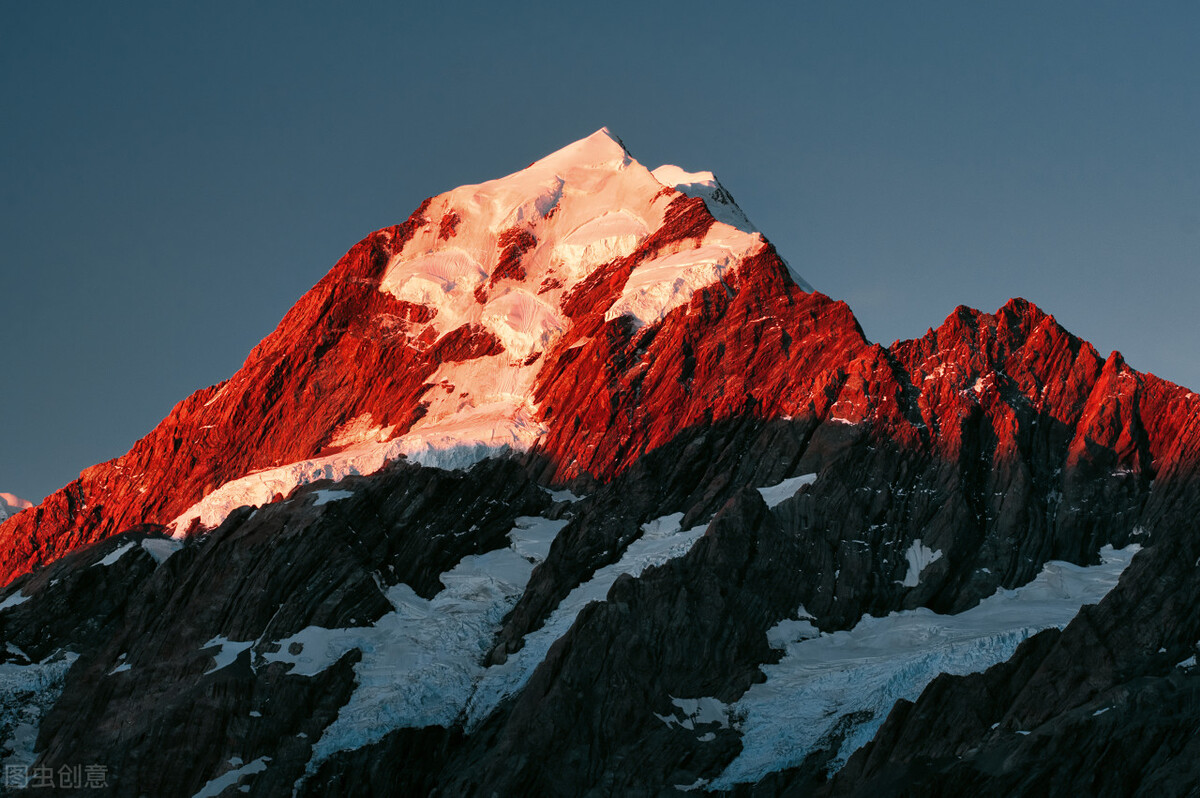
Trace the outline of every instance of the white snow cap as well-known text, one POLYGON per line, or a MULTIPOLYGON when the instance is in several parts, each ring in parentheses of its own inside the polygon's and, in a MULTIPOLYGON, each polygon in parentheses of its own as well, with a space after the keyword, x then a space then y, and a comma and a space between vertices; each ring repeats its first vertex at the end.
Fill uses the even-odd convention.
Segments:
POLYGON ((719 221, 747 232, 759 232, 711 171, 688 172, 677 166, 668 164, 659 167, 651 173, 663 185, 672 187, 690 197, 702 197, 710 213, 719 221))
POLYGON ((186 531, 193 518, 212 528, 239 505, 259 505, 312 480, 371 473, 401 455, 428 465, 462 468, 488 456, 530 449, 545 433, 534 397, 535 384, 547 354, 573 325, 562 304, 572 289, 598 269, 633 252, 664 223, 668 207, 682 194, 701 197, 717 221, 702 237, 674 245, 638 263, 614 303, 604 310, 606 319, 626 317, 637 326, 653 326, 688 303, 696 292, 720 281, 767 244, 712 174, 665 166, 652 172, 633 159, 616 136, 605 127, 506 177, 457 188, 431 199, 424 212, 429 223, 414 232, 387 264, 378 290, 434 311, 425 322, 386 319, 390 328, 402 329, 417 347, 468 324, 479 325, 499 341, 504 352, 467 361, 443 363, 430 378, 426 412, 402 437, 367 416, 355 419, 336 435, 340 452, 243 476, 218 488, 175 520, 176 533, 186 531))
POLYGON ((0 492, 0 520, 3 520, 14 515, 22 510, 33 506, 31 502, 20 498, 10 493, 0 492))

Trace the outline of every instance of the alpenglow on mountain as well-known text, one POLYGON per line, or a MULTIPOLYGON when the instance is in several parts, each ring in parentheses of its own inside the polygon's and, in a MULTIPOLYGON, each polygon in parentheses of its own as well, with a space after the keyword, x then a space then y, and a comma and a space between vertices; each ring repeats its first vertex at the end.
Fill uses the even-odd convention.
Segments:
POLYGON ((13 794, 330 796, 341 795, 1189 795, 1200 785, 1200 612, 1200 396, 1099 353, 1030 303, 1016 298, 991 315, 960 306, 921 338, 884 347, 867 342, 850 308, 815 291, 786 264, 711 173, 642 166, 604 129, 509 176, 430 197, 403 223, 369 234, 294 306, 230 379, 189 396, 130 450, 0 524, 0 756, 13 794), (61 783, 86 764, 92 785, 61 783))

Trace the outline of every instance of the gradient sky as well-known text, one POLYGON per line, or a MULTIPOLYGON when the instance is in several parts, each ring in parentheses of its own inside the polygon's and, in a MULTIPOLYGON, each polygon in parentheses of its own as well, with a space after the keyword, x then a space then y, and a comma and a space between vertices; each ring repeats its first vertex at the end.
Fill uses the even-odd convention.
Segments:
POLYGON ((0 488, 36 501, 74 478, 81 469, 124 452, 188 393, 232 375, 252 347, 348 248, 370 231, 403 220, 425 196, 511 172, 606 125, 651 169, 665 162, 714 171, 779 250, 818 290, 849 302, 872 341, 919 336, 962 303, 992 311, 1012 296, 1025 296, 1105 353, 1118 348, 1134 367, 1200 388, 1196 302, 1200 295, 1200 7, 1192 2, 778 3, 740 10, 732 3, 565 3, 355 4, 355 11, 314 3, 3 3, 0 7, 0 427, 0 488))

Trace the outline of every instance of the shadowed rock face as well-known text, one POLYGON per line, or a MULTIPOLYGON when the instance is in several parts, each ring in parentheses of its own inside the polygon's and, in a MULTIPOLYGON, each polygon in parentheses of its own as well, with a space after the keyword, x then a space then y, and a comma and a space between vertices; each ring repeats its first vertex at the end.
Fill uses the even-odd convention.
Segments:
POLYGON ((846 305, 798 287, 768 242, 715 221, 704 201, 658 183, 605 132, 510 177, 429 199, 405 223, 367 236, 287 314, 229 381, 191 395, 125 456, 92 468, 41 504, 0 524, 0 669, 0 757, 48 768, 95 762, 109 769, 108 795, 193 795, 220 778, 253 794, 656 795, 706 787, 746 750, 750 726, 737 704, 785 654, 768 633, 802 613, 827 634, 905 609, 961 614, 1000 590, 1025 586, 1052 560, 1094 566, 1103 546, 1144 546, 1112 593, 1064 627, 1040 632, 983 674, 937 677, 921 696, 899 701, 873 739, 834 774, 840 745, 865 718, 849 712, 810 750, 780 752, 780 765, 733 791, 751 795, 994 794, 1185 792, 1195 783, 1196 672, 1184 666, 1197 640, 1200 397, 1096 351, 1023 299, 988 314, 961 307, 918 340, 870 345, 846 305), (234 482, 425 433, 454 406, 485 415, 489 429, 537 430, 528 448, 446 471, 402 460, 336 481, 310 474, 212 524, 168 525, 234 482), (666 282, 684 298, 645 286, 644 273, 701 252, 666 282), (5 691, 3 677, 50 673, 36 691, 5 691), (485 390, 521 401, 499 416, 471 393, 485 390), (687 270, 727 256, 717 278, 689 285, 687 270), (620 208, 590 207, 606 190, 623 199, 620 208), (395 275, 422 263, 419 290, 395 275), (562 254, 595 259, 585 273, 562 254), (467 303, 449 306, 430 285, 467 303))
MULTIPOLYGON (((190 540, 160 565, 139 542, 157 534, 136 530, 64 558, 13 585, 30 599, 0 613, 3 636, 36 662, 63 648, 79 654, 56 701, 40 722, 38 763, 56 767, 79 761, 108 763, 113 795, 191 794, 240 762, 271 756, 269 768, 242 781, 255 794, 325 795, 373 792, 384 794, 653 794, 717 776, 742 750, 738 726, 712 723, 687 732, 660 719, 673 713, 672 697, 708 696, 730 705, 762 678, 761 667, 782 654, 768 645, 768 630, 803 606, 826 631, 853 626, 860 616, 916 606, 969 607, 1007 578, 982 546, 951 548, 921 572, 917 587, 904 587, 905 564, 891 554, 921 539, 1021 540, 1024 559, 1052 549, 1026 526, 1029 517, 1044 517, 1063 547, 1093 559, 1101 543, 1124 543, 1138 525, 1149 530, 1150 545, 1125 579, 1154 581, 1143 561, 1189 538, 1159 534, 1179 520, 1156 495, 1178 493, 1162 481, 1136 495, 1122 513, 1099 507, 1083 515, 1031 491, 1026 516, 975 514, 981 500, 961 466, 840 425, 746 418, 683 434, 577 502, 557 502, 530 477, 546 467, 536 459, 487 461, 464 473, 399 464, 376 475, 309 486, 266 508, 236 512, 216 531, 190 540), (403 582, 419 597, 434 598, 462 556, 503 549, 519 517, 558 518, 566 523, 515 603, 478 651, 480 669, 519 655, 565 594, 643 539, 646 521, 673 513, 704 532, 690 549, 660 566, 614 580, 604 602, 587 606, 539 662, 527 683, 467 733, 464 712, 448 724, 398 727, 359 747, 314 761, 315 748, 354 698, 363 649, 352 645, 310 676, 273 657, 307 627, 367 629, 395 611, 388 588, 403 582), (771 508, 753 487, 812 469, 818 478, 791 498, 771 508), (245 645, 226 664, 215 637, 245 645), (324 491, 342 498, 320 504, 324 491)), ((978 678, 937 680, 929 691, 948 690, 917 735, 892 729, 906 716, 899 706, 869 751, 876 758, 889 740, 953 746, 1010 712, 1020 697, 1034 708, 1048 705, 1041 694, 1017 695, 1050 637, 1066 639, 1096 627, 1087 611, 1063 633, 1044 633, 991 673, 1017 673, 999 689, 978 678), (980 719, 968 724, 946 721, 949 702, 980 719)), ((1088 690, 1058 699, 1073 710, 1115 684, 1139 678, 1107 663, 1111 654, 1080 647, 1062 654, 1062 669, 1086 654, 1088 690)), ((757 790, 857 789, 858 757, 830 787, 820 774, 830 751, 815 751, 808 767, 772 775, 757 790)), ((1175 646, 1153 660, 1167 674, 1192 630, 1162 618, 1136 632, 1175 646)), ((1099 609, 1115 628, 1166 610, 1105 609, 1127 591, 1124 584, 1099 609)), ((1180 580, 1148 594, 1152 604, 1186 588, 1186 551, 1173 549, 1180 580)), ((929 766, 920 760, 899 777, 919 784, 929 766)), ((861 777, 870 790, 883 782, 873 769, 861 777)), ((1031 470, 1052 472, 1030 452, 1031 470)), ((1042 678, 1061 689, 1056 670, 1042 678)))

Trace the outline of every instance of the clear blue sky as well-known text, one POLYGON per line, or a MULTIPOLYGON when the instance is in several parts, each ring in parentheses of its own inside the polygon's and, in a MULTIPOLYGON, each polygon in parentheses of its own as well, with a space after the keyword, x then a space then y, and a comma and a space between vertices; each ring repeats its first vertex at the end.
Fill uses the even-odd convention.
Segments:
POLYGON ((993 311, 1012 295, 1026 296, 1103 351, 1119 349, 1135 367, 1200 388, 1196 302, 1200 297, 1200 11, 1196 3, 882 2, 774 3, 741 10, 732 3, 535 3, 359 3, 350 11, 315 3, 5 3, 0 6, 0 311, 0 488, 37 501, 94 463, 121 454, 192 390, 222 380, 340 255, 369 231, 402 220, 425 196, 513 171, 606 124, 650 168, 666 162, 715 172, 787 259, 819 290, 850 303, 873 341, 919 336, 962 303, 993 311))

